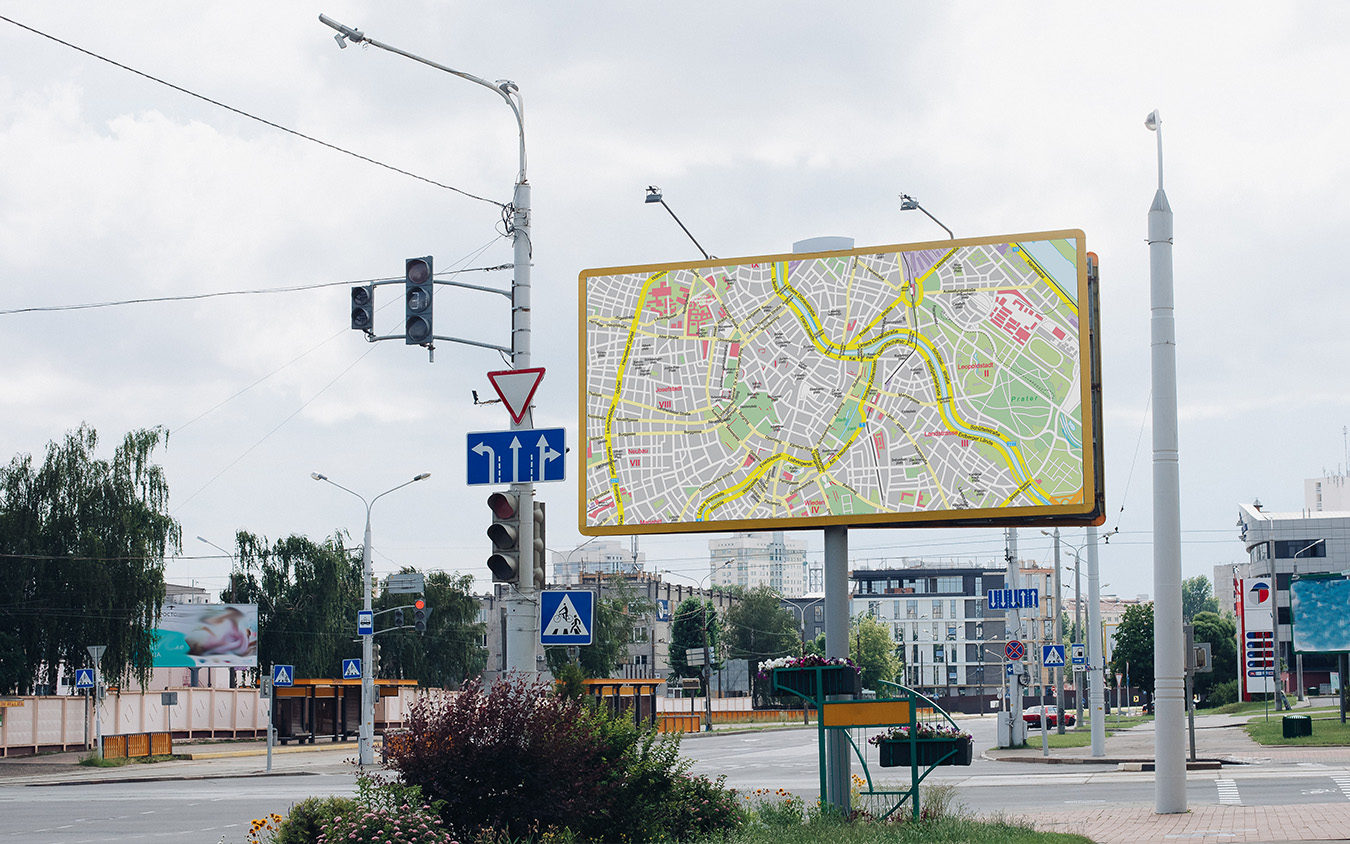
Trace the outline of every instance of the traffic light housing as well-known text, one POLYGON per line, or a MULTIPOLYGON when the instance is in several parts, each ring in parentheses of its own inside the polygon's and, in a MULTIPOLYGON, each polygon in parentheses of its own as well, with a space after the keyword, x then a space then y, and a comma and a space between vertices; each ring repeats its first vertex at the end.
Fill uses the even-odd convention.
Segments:
POLYGON ((420 634, 425 633, 427 621, 431 611, 426 605, 424 599, 419 599, 415 601, 413 614, 415 631, 420 634))
POLYGON ((405 344, 410 345, 423 345, 431 343, 433 338, 433 326, 432 322, 434 285, 433 258, 429 256, 405 259, 405 344))
POLYGON ((405 623, 404 611, 401 607, 394 610, 394 626, 397 628, 402 628, 405 623))
POLYGON ((377 676, 380 668, 380 644, 374 643, 372 645, 371 676, 377 676))
POLYGON ((520 572, 518 539, 519 527, 518 497, 512 492, 494 492, 486 499, 494 520, 486 532, 494 548, 486 563, 493 574, 493 582, 519 583, 520 572))
POLYGON ((374 285, 356 286, 351 288, 351 328, 355 330, 362 330, 369 334, 373 332, 374 306, 374 285))
POLYGON ((533 549, 533 572, 534 586, 536 590, 541 590, 545 587, 546 568, 545 515, 544 503, 536 501, 533 505, 534 514, 533 549))

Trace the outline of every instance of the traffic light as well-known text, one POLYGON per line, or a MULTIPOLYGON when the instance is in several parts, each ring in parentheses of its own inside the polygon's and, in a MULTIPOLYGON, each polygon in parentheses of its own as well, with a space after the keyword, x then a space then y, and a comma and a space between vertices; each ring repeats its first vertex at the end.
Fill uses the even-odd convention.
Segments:
POLYGON ((423 345, 432 342, 432 312, 434 285, 433 260, 431 256, 405 259, 405 343, 409 345, 423 345))
POLYGON ((536 501, 533 505, 534 524, 533 541, 533 574, 534 586, 536 590, 541 590, 545 587, 546 568, 546 546, 544 533, 545 529, 545 514, 544 503, 536 501))
POLYGON ((427 620, 431 612, 430 608, 426 607, 424 599, 416 599, 414 606, 414 625, 416 632, 420 634, 425 633, 426 629, 427 620))
POLYGON ((402 628, 405 622, 404 615, 404 611, 401 607, 394 610, 394 626, 397 628, 402 628))
POLYGON ((371 677, 378 675, 380 666, 380 645, 377 643, 372 644, 371 677))
POLYGON ((362 330, 368 333, 373 333, 374 293, 374 285, 367 286, 355 286, 351 288, 351 328, 355 330, 362 330))
POLYGON ((495 492, 488 497, 487 502, 492 511, 493 521, 487 531, 494 549, 487 562, 495 582, 517 583, 520 578, 518 537, 519 529, 518 497, 512 492, 495 492))

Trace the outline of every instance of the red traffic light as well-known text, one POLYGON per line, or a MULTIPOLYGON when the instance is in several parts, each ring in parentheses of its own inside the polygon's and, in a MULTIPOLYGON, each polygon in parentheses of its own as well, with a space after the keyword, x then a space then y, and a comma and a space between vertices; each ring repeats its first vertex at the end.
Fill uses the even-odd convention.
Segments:
POLYGON ((425 608, 425 601, 422 599, 417 599, 414 605, 416 609, 420 610, 425 608))

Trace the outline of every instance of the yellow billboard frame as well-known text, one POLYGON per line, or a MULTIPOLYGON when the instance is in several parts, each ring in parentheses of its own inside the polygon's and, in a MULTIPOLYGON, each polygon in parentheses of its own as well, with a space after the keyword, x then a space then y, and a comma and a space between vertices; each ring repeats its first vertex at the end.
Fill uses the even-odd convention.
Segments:
MULTIPOLYGON (((587 536, 724 532, 722 531, 808 529, 836 525, 862 527, 925 527, 1101 524, 1104 520, 1104 484, 1101 455, 1100 333, 1096 291, 1095 256, 1087 251, 1085 234, 1076 228, 1052 231, 878 246, 823 252, 778 254, 722 259, 590 269, 579 274, 579 400, 581 452, 579 476, 578 531, 587 536), (725 274, 727 268, 937 250, 946 250, 934 268, 966 247, 1012 245, 1074 311, 1077 318, 1077 363, 1082 483, 1077 492, 1047 504, 834 514, 761 518, 699 519, 647 523, 621 520, 606 524, 588 522, 589 512, 596 498, 587 486, 590 475, 586 457, 594 443, 588 421, 589 374, 592 357, 587 330, 593 317, 588 305, 588 287, 592 279, 623 275, 644 276, 648 281, 682 271, 706 269, 725 274), (1075 291, 1072 303, 1017 243, 1074 240, 1075 291)), ((945 368, 940 370, 940 377, 950 377, 945 368)))

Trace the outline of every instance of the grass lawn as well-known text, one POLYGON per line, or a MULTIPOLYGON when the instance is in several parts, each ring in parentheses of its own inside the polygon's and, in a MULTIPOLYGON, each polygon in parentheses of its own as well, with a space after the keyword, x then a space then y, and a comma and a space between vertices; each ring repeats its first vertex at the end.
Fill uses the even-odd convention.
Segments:
MULTIPOLYGON (((1258 715, 1251 718, 1247 723, 1245 728, 1249 736, 1258 743, 1264 745, 1317 746, 1350 746, 1350 723, 1342 724, 1335 709, 1312 715, 1312 735, 1292 738, 1284 738, 1282 718, 1285 713, 1273 714, 1268 719, 1258 715)), ((1296 714, 1309 714, 1307 710, 1302 710, 1296 714)))
POLYGON ((957 817, 925 821, 882 824, 860 823, 813 823, 794 826, 760 826, 737 832, 720 841, 730 844, 818 844, 824 840, 834 844, 934 844, 1091 844, 1091 839, 1076 834, 1039 832, 1018 823, 1004 823, 996 821, 978 821, 957 817))
MULTIPOLYGON (((1047 729, 1049 748, 1067 748, 1088 746, 1091 742, 1090 727, 1086 718, 1073 728, 1066 727, 1065 735, 1059 735, 1054 728, 1047 729)), ((1151 720, 1152 716, 1121 717, 1118 722, 1114 716, 1107 716, 1105 735, 1110 736, 1117 730, 1123 730, 1151 720)), ((1041 747, 1041 735, 1039 727, 1028 725, 1027 738, 1027 747, 1041 747)))

